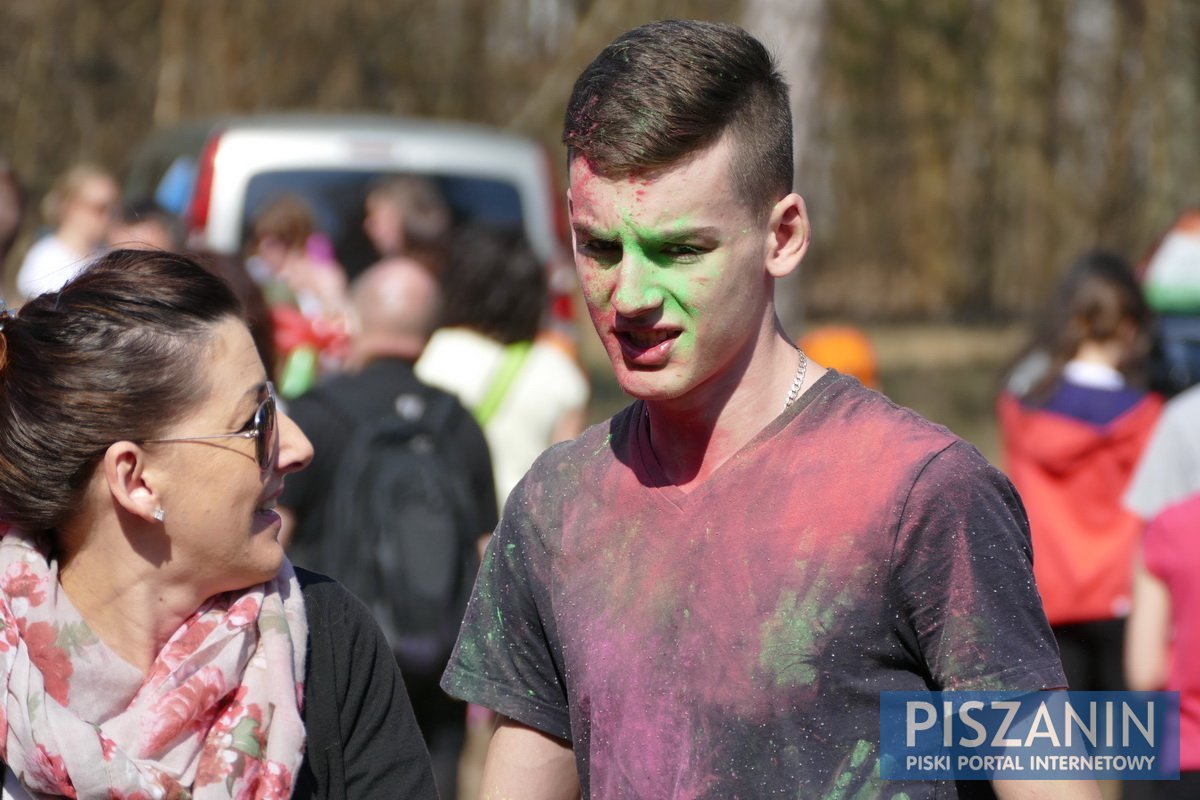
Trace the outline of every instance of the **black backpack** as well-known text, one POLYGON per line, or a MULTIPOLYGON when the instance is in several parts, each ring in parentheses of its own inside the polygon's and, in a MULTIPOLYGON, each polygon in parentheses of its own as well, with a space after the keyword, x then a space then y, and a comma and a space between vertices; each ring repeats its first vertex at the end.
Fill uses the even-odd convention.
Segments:
POLYGON ((339 461, 327 507, 326 528, 321 539, 321 567, 367 605, 390 643, 402 671, 436 678, 447 664, 478 568, 476 541, 483 532, 466 473, 445 455, 445 431, 458 402, 447 393, 403 394, 395 402, 395 413, 353 425, 339 461))

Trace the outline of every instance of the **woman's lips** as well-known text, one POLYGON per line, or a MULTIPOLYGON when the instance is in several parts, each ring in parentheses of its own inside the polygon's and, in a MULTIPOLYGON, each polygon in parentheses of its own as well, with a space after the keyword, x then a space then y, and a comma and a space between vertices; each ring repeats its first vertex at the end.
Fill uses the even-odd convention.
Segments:
POLYGON ((675 341, 682 331, 674 329, 636 329, 632 330, 616 330, 615 336, 620 346, 622 354, 627 363, 633 366, 650 368, 665 366, 675 341))

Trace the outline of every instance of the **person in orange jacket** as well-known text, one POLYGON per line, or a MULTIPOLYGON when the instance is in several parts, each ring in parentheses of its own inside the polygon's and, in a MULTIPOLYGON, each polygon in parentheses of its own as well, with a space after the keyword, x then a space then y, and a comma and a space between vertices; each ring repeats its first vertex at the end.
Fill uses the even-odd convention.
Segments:
POLYGON ((1130 610, 1132 560, 1143 524, 1121 505, 1121 497, 1162 408, 1162 399, 1140 388, 1138 373, 1146 355, 1150 314, 1130 265, 1123 258, 1104 252, 1087 252, 1070 268, 1056 296, 1045 330, 1010 374, 1009 384, 997 402, 1006 469, 1027 507, 1033 538, 1035 578, 1058 643, 1071 690, 1118 690, 1123 688, 1122 651, 1125 618, 1130 610))

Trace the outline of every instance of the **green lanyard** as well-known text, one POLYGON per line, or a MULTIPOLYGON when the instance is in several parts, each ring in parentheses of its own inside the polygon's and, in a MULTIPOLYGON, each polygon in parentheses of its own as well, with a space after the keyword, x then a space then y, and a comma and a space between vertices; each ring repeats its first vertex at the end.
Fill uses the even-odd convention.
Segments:
POLYGON ((473 414, 480 426, 484 427, 496 413, 516 376, 532 348, 532 341, 527 340, 507 345, 501 360, 494 373, 491 384, 482 400, 473 410, 473 414))

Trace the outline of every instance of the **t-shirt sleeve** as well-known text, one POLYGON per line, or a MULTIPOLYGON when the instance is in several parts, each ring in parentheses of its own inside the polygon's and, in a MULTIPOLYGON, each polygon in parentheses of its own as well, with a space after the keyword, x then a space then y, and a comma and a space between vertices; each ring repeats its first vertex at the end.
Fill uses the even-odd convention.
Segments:
POLYGON ((1024 509, 1010 482, 967 444, 957 441, 928 460, 914 482, 902 509, 893 557, 891 582, 902 612, 901 636, 916 646, 935 685, 944 690, 1035 690, 1066 687, 1056 645, 1034 582, 1030 533, 1024 509))
POLYGON ((1153 518, 1147 526, 1142 539, 1142 556, 1146 569, 1154 576, 1165 582, 1171 582, 1178 572, 1189 570, 1192 560, 1183 556, 1193 551, 1186 539, 1193 535, 1200 516, 1200 494, 1194 499, 1171 506, 1153 518))
POLYGON ((557 635, 549 597, 549 557, 529 511, 532 504, 527 492, 530 481, 528 476, 515 488, 506 505, 503 519, 490 542, 451 658, 441 685, 451 695, 494 710, 528 726, 564 740, 570 740, 570 722, 557 641, 557 635))
POLYGON ((1197 473, 1196 456, 1192 451, 1180 415, 1181 405, 1168 405, 1141 456, 1124 497, 1125 506, 1144 520, 1150 520, 1172 503, 1181 499, 1195 489, 1189 483, 1197 473))

